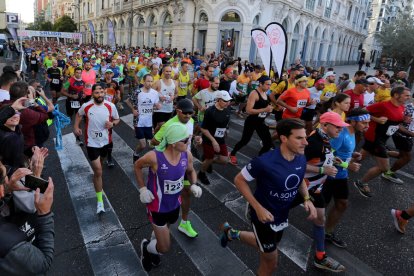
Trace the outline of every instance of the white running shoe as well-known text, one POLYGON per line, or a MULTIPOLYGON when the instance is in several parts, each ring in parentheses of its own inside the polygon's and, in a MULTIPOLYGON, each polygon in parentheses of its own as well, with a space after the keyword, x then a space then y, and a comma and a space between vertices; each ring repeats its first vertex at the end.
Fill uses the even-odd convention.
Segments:
POLYGON ((97 214, 104 213, 105 213, 105 210, 103 202, 98 202, 97 205, 97 214))

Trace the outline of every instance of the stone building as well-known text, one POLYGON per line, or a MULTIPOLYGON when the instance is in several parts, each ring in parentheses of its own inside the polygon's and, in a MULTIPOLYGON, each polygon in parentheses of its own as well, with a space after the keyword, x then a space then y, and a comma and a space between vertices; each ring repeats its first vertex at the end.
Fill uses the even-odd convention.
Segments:
POLYGON ((82 0, 80 4, 81 24, 81 31, 84 35, 84 41, 92 41, 92 35, 88 26, 89 20, 93 23, 97 42, 106 44, 108 35, 107 24, 109 18, 114 24, 117 45, 153 46, 185 48, 190 51, 197 50, 202 53, 221 52, 226 46, 226 41, 231 40, 231 54, 244 60, 254 61, 258 60, 256 49, 251 39, 251 29, 257 27, 264 27, 269 23, 275 21, 281 23, 285 27, 288 37, 288 51, 286 61, 287 66, 300 56, 302 63, 315 66, 324 65, 334 65, 354 63, 358 60, 362 49, 362 44, 367 35, 368 20, 367 15, 370 5, 368 0, 243 0, 82 0))

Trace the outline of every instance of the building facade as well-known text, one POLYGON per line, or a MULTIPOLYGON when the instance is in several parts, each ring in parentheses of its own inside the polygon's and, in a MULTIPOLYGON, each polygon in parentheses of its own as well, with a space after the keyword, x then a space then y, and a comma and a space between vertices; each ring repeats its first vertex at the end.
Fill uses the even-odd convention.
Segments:
POLYGON ((398 15, 403 12, 407 9, 409 5, 413 5, 413 1, 407 0, 373 0, 370 11, 369 24, 368 31, 368 35, 363 45, 364 52, 366 53, 365 60, 373 62, 378 62, 378 60, 381 56, 381 52, 382 48, 379 42, 376 38, 376 36, 381 30, 384 25, 390 23, 397 18, 398 15))
POLYGON ((198 51, 202 53, 221 52, 229 38, 232 42, 231 54, 237 57, 254 62, 260 62, 255 46, 251 38, 251 29, 258 27, 264 28, 268 23, 275 21, 280 23, 285 27, 288 37, 288 50, 286 60, 286 65, 293 63, 296 58, 301 58, 303 64, 315 66, 355 63, 359 58, 362 48, 362 44, 367 35, 368 22, 367 17, 370 5, 369 0, 350 0, 346 1, 336 0, 223 0, 82 0, 80 5, 81 23, 81 31, 84 35, 83 41, 92 42, 92 35, 88 26, 88 21, 92 21, 95 31, 95 42, 106 44, 108 35, 107 20, 113 21, 117 45, 150 46, 185 48, 189 51, 198 51))

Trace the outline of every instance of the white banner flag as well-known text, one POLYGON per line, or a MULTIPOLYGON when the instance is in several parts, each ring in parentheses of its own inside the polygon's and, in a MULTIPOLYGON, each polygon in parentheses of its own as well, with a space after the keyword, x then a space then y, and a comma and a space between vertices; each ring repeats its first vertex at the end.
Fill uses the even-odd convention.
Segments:
POLYGON ((266 71, 268 75, 269 76, 270 76, 271 56, 270 43, 269 39, 266 34, 262 29, 253 29, 251 32, 252 38, 258 50, 259 55, 261 58, 266 71))
POLYGON ((271 50, 274 62, 275 62, 277 71, 280 78, 282 76, 282 72, 287 50, 288 45, 287 44, 287 38, 286 33, 282 25, 276 22, 272 22, 266 26, 265 30, 270 42, 271 50))

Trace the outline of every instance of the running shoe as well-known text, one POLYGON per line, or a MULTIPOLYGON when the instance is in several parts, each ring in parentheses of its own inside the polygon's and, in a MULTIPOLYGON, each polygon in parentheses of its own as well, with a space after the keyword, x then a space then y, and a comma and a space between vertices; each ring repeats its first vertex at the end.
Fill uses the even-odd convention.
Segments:
POLYGON ((201 183, 205 185, 210 185, 210 182, 207 176, 206 177, 206 173, 200 171, 197 176, 201 183))
POLYGON ((141 254, 140 258, 141 260, 141 264, 144 270, 148 272, 151 270, 152 266, 151 254, 149 253, 147 249, 147 244, 148 246, 149 242, 147 239, 143 239, 141 243, 141 254))
POLYGON ((230 163, 235 166, 236 166, 238 165, 237 158, 235 155, 229 155, 230 163))
POLYGON ((224 248, 226 247, 229 241, 231 241, 228 236, 228 233, 230 229, 232 229, 228 222, 226 222, 222 224, 220 228, 222 232, 222 234, 220 236, 220 245, 224 248))
POLYGON ((400 210, 395 209, 391 209, 391 214, 393 219, 394 225, 397 231, 403 234, 405 234, 407 223, 408 225, 408 220, 404 220, 401 216, 402 211, 400 210))
POLYGON ((404 182, 404 181, 397 177, 395 173, 393 172, 386 172, 381 174, 381 177, 397 184, 403 184, 404 182))
POLYGON ((79 136, 78 137, 77 135, 76 140, 77 145, 82 146, 80 147, 84 146, 84 144, 82 140, 81 140, 79 136))
POLYGON ((346 248, 347 246, 346 242, 345 242, 337 237, 334 233, 326 233, 325 236, 325 241, 329 241, 330 242, 334 245, 340 248, 346 248))
POLYGON ((193 229, 190 221, 186 221, 185 224, 182 220, 179 225, 178 230, 187 236, 191 238, 194 238, 198 236, 198 233, 193 229))
POLYGON ((96 212, 97 214, 104 213, 105 213, 105 210, 103 202, 97 202, 97 212, 96 212))
POLYGON ((317 268, 330 271, 333 272, 341 272, 345 271, 345 267, 342 265, 337 261, 332 258, 329 257, 325 254, 323 258, 320 260, 315 257, 314 260, 314 264, 317 268))
POLYGON ((108 168, 111 168, 115 166, 114 162, 112 161, 114 160, 106 160, 105 162, 108 168))
POLYGON ((360 194, 364 197, 368 198, 372 197, 372 195, 371 191, 370 191, 365 188, 369 188, 368 184, 366 183, 361 183, 361 181, 357 180, 358 181, 354 181, 354 185, 358 190, 360 194))

